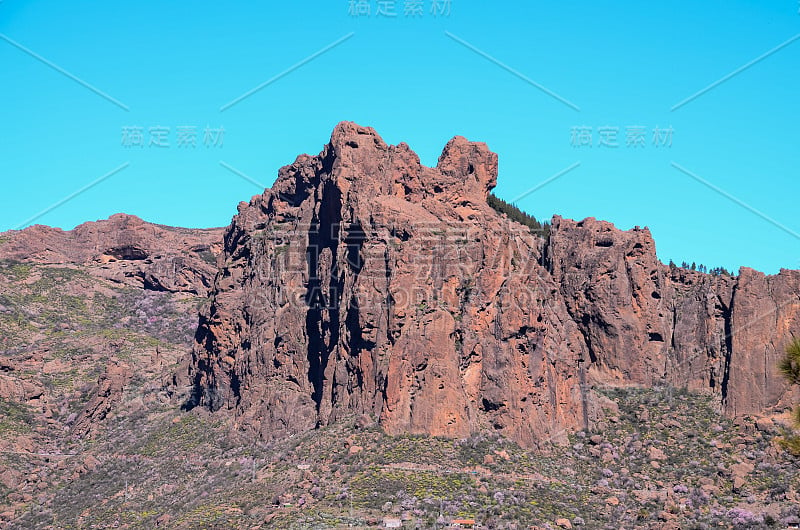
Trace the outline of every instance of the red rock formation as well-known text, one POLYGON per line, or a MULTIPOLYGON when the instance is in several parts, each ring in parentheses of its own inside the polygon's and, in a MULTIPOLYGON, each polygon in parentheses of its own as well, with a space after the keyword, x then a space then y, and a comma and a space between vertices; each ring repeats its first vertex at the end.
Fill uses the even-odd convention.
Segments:
POLYGON ((748 268, 742 268, 733 292, 730 328, 730 345, 728 383, 725 396, 726 411, 734 415, 760 412, 772 407, 796 402, 796 396, 781 403, 786 391, 786 386, 776 367, 787 343, 794 337, 800 336, 800 270, 781 270, 778 275, 768 276, 748 268))
MULTIPOLYGON (((374 130, 345 122, 336 127, 329 143, 318 156, 302 155, 281 170, 273 187, 241 206, 228 229, 190 230, 156 225, 122 214, 66 232, 42 226, 4 234, 0 259, 76 264, 95 275, 127 286, 209 296, 210 308, 202 315, 192 358, 182 368, 194 390, 189 404, 230 410, 237 426, 273 439, 353 416, 364 424, 375 419, 389 433, 421 433, 459 437, 487 429, 497 431, 528 447, 563 437, 564 430, 586 427, 604 405, 589 389, 592 385, 671 385, 714 394, 727 414, 761 413, 793 402, 775 368, 789 337, 800 333, 800 270, 769 276, 744 268, 738 277, 713 276, 666 266, 657 259, 653 240, 647 228, 621 231, 605 221, 554 219, 547 242, 488 207, 486 200, 497 179, 497 156, 484 145, 455 136, 445 147, 436 167, 425 167, 406 144, 387 145, 374 130)), ((76 428, 85 430, 114 408, 125 384, 124 371, 112 364, 76 428)), ((37 390, 6 376, 0 378, 0 397, 35 394, 37 390)))
POLYGON ((497 177, 497 157, 483 144, 456 137, 447 144, 435 168, 424 167, 407 145, 389 146, 370 128, 342 122, 320 156, 300 155, 294 163, 281 169, 274 187, 241 207, 226 235, 221 272, 211 293, 213 304, 201 323, 191 373, 196 392, 191 403, 234 410, 239 425, 269 438, 307 430, 354 413, 376 417, 386 431, 461 436, 483 429, 494 429, 527 446, 588 422, 599 405, 584 384, 649 385, 668 384, 717 394, 721 406, 731 414, 758 412, 777 405, 787 388, 774 370, 785 340, 798 330, 800 272, 785 271, 771 278, 744 269, 740 277, 714 276, 667 267, 657 259, 653 240, 647 228, 624 232, 592 218, 577 222, 556 217, 547 243, 488 207, 485 200, 497 177))
POLYGON ((541 241, 522 226, 508 221, 486 205, 486 196, 497 180, 497 157, 484 145, 456 137, 447 144, 435 168, 424 167, 406 145, 387 146, 374 130, 342 122, 319 157, 303 156, 281 170, 274 187, 241 207, 227 233, 221 271, 212 294, 213 303, 200 328, 193 375, 196 387, 195 403, 235 410, 239 423, 269 438, 310 429, 354 413, 374 416, 389 433, 422 433, 463 437, 482 429, 497 430, 527 446, 582 426, 588 413, 577 370, 584 349, 582 339, 558 294, 558 287, 538 263, 541 241))
POLYGON ((592 358, 590 373, 594 382, 602 384, 666 384, 715 393, 725 411, 732 415, 759 413, 780 405, 787 386, 776 370, 785 345, 791 337, 800 334, 800 271, 783 270, 776 276, 767 276, 744 267, 738 277, 714 276, 665 266, 656 258, 654 241, 647 229, 617 230, 611 224, 590 218, 579 222, 555 217, 546 251, 547 266, 559 288, 572 317, 579 325, 592 358))
POLYGON ((77 420, 71 434, 81 437, 87 437, 102 425, 107 416, 117 405, 122 396, 124 388, 133 375, 130 367, 117 363, 109 363, 106 367, 105 371, 98 381, 97 386, 91 398, 77 420))

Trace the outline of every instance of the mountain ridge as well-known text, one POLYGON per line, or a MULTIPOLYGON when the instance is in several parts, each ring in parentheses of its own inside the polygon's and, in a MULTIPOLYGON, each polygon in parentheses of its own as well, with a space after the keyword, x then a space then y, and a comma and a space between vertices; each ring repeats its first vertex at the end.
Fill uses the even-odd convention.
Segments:
POLYGON ((590 388, 592 384, 673 384, 715 394, 721 409, 730 414, 759 413, 787 406, 787 385, 773 372, 786 337, 800 330, 800 272, 786 270, 769 277, 746 268, 734 279, 671 269, 659 261, 648 229, 621 230, 592 218, 574 222, 554 216, 548 240, 524 232, 488 207, 485 201, 497 178, 497 157, 485 144, 456 137, 446 145, 435 168, 424 167, 405 143, 389 147, 373 129, 345 121, 335 128, 330 141, 318 156, 303 155, 280 171, 275 186, 241 206, 227 234, 213 305, 202 319, 191 370, 196 395, 191 404, 228 409, 268 439, 275 424, 282 435, 324 424, 346 411, 371 417, 389 431, 461 436, 484 429, 500 430, 525 447, 599 418, 600 410, 590 388), (287 298, 307 302, 293 308, 276 299, 250 311, 261 289, 283 291, 287 298), (433 365, 421 350, 432 344, 426 334, 447 352, 433 365), (281 274, 281 281, 252 282, 252 274, 281 274), (277 239, 250 236, 290 225, 277 239), (759 316, 774 306, 773 330, 759 316), (360 295, 372 306, 362 312, 360 295), (445 414, 436 406, 442 402, 450 404, 445 414), (290 380, 293 391, 280 386, 290 380))
POLYGON ((91 265, 103 279, 147 290, 181 292, 209 297, 209 313, 201 315, 194 352, 175 379, 194 389, 187 406, 226 407, 261 436, 272 437, 270 425, 283 425, 288 435, 296 410, 262 418, 246 402, 274 399, 306 404, 300 430, 320 426, 337 416, 328 359, 338 356, 340 377, 364 377, 350 373, 359 348, 391 346, 403 332, 392 328, 391 319, 426 322, 405 340, 403 352, 418 350, 415 341, 427 343, 425 327, 452 350, 432 372, 458 395, 443 396, 420 383, 416 367, 428 368, 423 352, 413 361, 385 352, 368 363, 374 379, 360 397, 337 413, 362 414, 393 432, 464 435, 484 429, 521 429, 513 438, 524 446, 602 419, 591 385, 676 385, 714 395, 721 410, 728 414, 780 412, 796 397, 774 370, 786 338, 799 331, 800 272, 786 269, 768 276, 743 266, 739 277, 716 276, 667 266, 656 257, 654 240, 647 227, 625 231, 591 217, 577 222, 554 215, 546 238, 517 229, 523 226, 492 210, 486 201, 497 180, 497 156, 484 144, 456 136, 446 144, 435 168, 425 167, 405 143, 388 146, 372 128, 342 121, 319 156, 303 155, 281 170, 275 184, 239 207, 231 225, 223 229, 188 229, 152 224, 122 213, 66 231, 39 225, 3 234, 0 259, 91 265), (288 378, 299 386, 296 395, 261 396, 239 380, 258 372, 256 359, 245 357, 247 368, 237 366, 237 351, 243 344, 246 355, 273 356, 272 364, 296 364, 288 378), (262 351, 253 353, 251 331, 281 313, 292 347, 272 326, 262 351), (546 356, 554 352, 569 360, 553 372, 553 359, 539 359, 541 373, 529 367, 530 353, 545 344, 546 356), (232 274, 260 274, 259 266, 279 275, 265 284, 231 281, 232 274), (541 376, 549 380, 533 410, 523 406, 541 376), (530 420, 547 403, 565 405, 550 421, 530 420), (382 290, 364 319, 357 297, 382 290), (440 400, 460 404, 443 417, 429 417, 440 400), (484 371, 484 349, 503 351, 497 365, 484 371), (392 271, 386 260, 396 243, 413 246, 406 254, 396 253, 392 271), (283 302, 265 298, 258 290, 280 292, 288 285, 283 302), (468 309, 475 279, 484 298, 468 309), (396 286, 376 284, 390 274, 403 278, 396 286), (276 225, 291 227, 276 245, 276 225), (255 299, 261 306, 257 315, 246 314, 255 299), (406 297, 398 317, 396 298, 406 297), (328 342, 346 335, 351 343, 328 342), (380 264, 367 252, 384 254, 380 264))

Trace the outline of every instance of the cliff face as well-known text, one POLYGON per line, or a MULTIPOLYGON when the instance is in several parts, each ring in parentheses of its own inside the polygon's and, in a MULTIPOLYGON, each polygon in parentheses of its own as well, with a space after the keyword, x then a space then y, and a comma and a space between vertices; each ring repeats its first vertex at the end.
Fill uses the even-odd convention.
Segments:
POLYGON ((800 330, 800 273, 788 270, 770 278, 745 268, 737 279, 668 268, 657 260, 654 243, 647 228, 624 232, 592 218, 579 222, 555 218, 547 243, 488 207, 486 199, 497 178, 497 157, 484 145, 456 137, 447 144, 435 168, 424 167, 407 145, 389 146, 370 128, 342 122, 320 156, 303 155, 281 170, 273 188, 243 204, 225 236, 221 268, 211 291, 211 306, 201 319, 189 377, 195 391, 189 405, 233 410, 237 425, 270 439, 300 432, 352 415, 379 422, 386 432, 462 436, 485 429, 496 430, 526 446, 561 437, 565 429, 581 428, 598 416, 599 402, 589 388, 591 384, 646 385, 668 384, 712 393, 730 414, 760 412, 777 405, 786 388, 774 369, 786 339, 800 330))
POLYGON ((742 268, 738 277, 714 276, 666 266, 657 259, 653 239, 647 229, 617 230, 611 224, 590 218, 580 222, 555 217, 545 260, 573 319, 578 324, 590 354, 590 379, 597 384, 665 384, 714 393, 724 411, 732 415, 761 413, 782 404, 781 399, 787 388, 776 367, 788 340, 800 333, 800 271, 782 270, 778 275, 768 276, 748 268, 742 268))
POLYGON ((201 323, 194 360, 195 403, 236 410, 240 423, 269 438, 310 429, 353 413, 377 419, 387 432, 463 436, 482 429, 498 430, 526 445, 583 425, 588 412, 577 369, 586 348, 548 272, 539 265, 541 241, 524 228, 497 215, 485 202, 497 176, 497 157, 484 145, 456 137, 446 145, 436 168, 423 167, 406 145, 388 146, 372 129, 345 122, 336 127, 330 143, 318 157, 300 156, 293 165, 282 168, 274 187, 241 207, 225 238, 224 262, 213 292, 213 304, 201 323))
MULTIPOLYGON (((731 303, 733 309, 730 325, 730 345, 729 380, 724 402, 727 411, 734 415, 759 412, 780 403, 786 388, 781 377, 777 373, 776 366, 786 344, 792 337, 800 336, 800 270, 783 270, 776 276, 767 276, 751 269, 743 268, 736 284, 731 303)), ((787 401, 792 404, 798 398, 795 394, 787 401)))
MULTIPOLYGON (((435 168, 424 167, 407 145, 388 146, 373 129, 343 122, 319 156, 303 155, 280 171, 275 186, 242 205, 228 229, 190 230, 156 225, 122 214, 66 232, 41 225, 3 235, 0 260, 25 261, 44 267, 74 266, 110 284, 184 297, 208 296, 208 309, 202 313, 191 360, 180 375, 194 389, 188 405, 230 410, 237 426, 269 439, 308 430, 349 416, 380 424, 388 433, 423 433, 459 437, 483 430, 498 431, 526 446, 563 438, 565 430, 583 428, 600 418, 602 403, 591 390, 592 385, 669 385, 712 394, 721 410, 730 415, 777 411, 794 401, 775 368, 787 341, 800 332, 800 271, 785 270, 771 277, 743 267, 738 277, 713 276, 666 266, 657 259, 653 240, 647 228, 623 231, 592 217, 579 222, 555 217, 547 242, 489 207, 486 200, 497 179, 497 156, 483 144, 456 137, 447 144, 435 168)), ((111 406, 101 399, 95 409, 111 406)))
POLYGON ((627 232, 617 230, 611 224, 591 218, 578 222, 555 217, 546 251, 546 264, 573 318, 581 329, 591 358, 590 375, 595 382, 606 383, 653 385, 665 383, 697 389, 722 389, 728 346, 726 339, 734 280, 728 277, 715 277, 681 269, 671 270, 656 258, 654 242, 648 230, 637 228, 627 232))

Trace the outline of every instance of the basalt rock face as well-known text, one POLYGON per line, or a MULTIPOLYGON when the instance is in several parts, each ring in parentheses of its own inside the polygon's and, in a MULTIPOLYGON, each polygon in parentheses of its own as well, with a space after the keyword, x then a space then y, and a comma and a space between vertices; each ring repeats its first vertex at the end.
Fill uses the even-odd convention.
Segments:
POLYGON ((487 429, 497 431, 527 447, 562 437, 565 430, 583 428, 601 416, 602 402, 590 389, 592 385, 671 385, 714 394, 721 409, 731 414, 758 413, 780 405, 787 388, 774 369, 786 341, 800 330, 800 271, 784 271, 770 278, 745 268, 738 277, 714 276, 667 266, 657 260, 654 242, 647 228, 623 231, 591 218, 578 222, 555 217, 547 242, 493 210, 485 201, 497 178, 497 157, 483 144, 456 137, 447 144, 435 168, 424 167, 406 144, 387 145, 374 130, 346 122, 336 126, 330 142, 318 156, 303 155, 282 169, 273 188, 243 204, 225 235, 224 248, 208 311, 202 315, 187 381, 195 388, 188 405, 231 410, 238 426, 271 440, 352 416, 378 422, 388 433, 420 433, 459 437, 487 429))
POLYGON ((590 218, 579 222, 555 217, 546 251, 545 262, 573 318, 581 330, 590 356, 589 381, 600 384, 672 385, 717 394, 722 410, 732 415, 764 412, 779 405, 787 389, 776 368, 787 341, 800 333, 800 271, 784 270, 772 277, 743 267, 738 277, 714 276, 667 266, 657 259, 653 240, 647 228, 622 232, 609 223, 590 218))
POLYGON ((463 436, 485 429, 499 431, 526 446, 564 436, 564 429, 581 428, 593 412, 594 397, 580 384, 579 362, 585 354, 583 339, 559 295, 558 287, 539 263, 542 240, 496 213, 485 202, 497 176, 497 157, 484 145, 456 137, 447 144, 435 168, 424 167, 407 145, 387 146, 373 129, 342 122, 320 156, 300 156, 292 165, 282 168, 274 187, 241 207, 225 237, 225 249, 209 312, 201 321, 192 372, 195 394, 192 404, 234 410, 239 424, 269 439, 303 431, 355 414, 374 418, 387 432, 463 436))

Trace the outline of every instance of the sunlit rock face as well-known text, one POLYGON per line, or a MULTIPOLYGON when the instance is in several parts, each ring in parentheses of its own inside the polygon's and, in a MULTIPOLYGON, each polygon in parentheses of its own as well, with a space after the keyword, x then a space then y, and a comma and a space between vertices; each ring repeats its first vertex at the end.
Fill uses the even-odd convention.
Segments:
POLYGON ((319 156, 302 155, 281 170, 273 187, 241 206, 226 234, 208 310, 202 315, 188 378, 194 390, 189 405, 233 412, 236 426, 267 439, 279 438, 355 415, 378 423, 389 433, 419 433, 459 438, 490 429, 529 447, 564 439, 565 432, 586 427, 602 415, 592 385, 673 385, 713 393, 723 409, 733 414, 760 411, 778 404, 786 388, 774 370, 784 341, 798 329, 798 272, 785 271, 771 278, 745 269, 740 277, 712 276, 668 267, 657 260, 654 242, 647 228, 624 231, 592 218, 577 222, 556 217, 547 241, 487 206, 487 195, 497 182, 497 157, 486 145, 455 136, 445 147, 436 167, 424 167, 406 144, 387 145, 373 129, 343 121, 319 156), (772 309, 775 315, 759 320, 759 315, 772 309))

